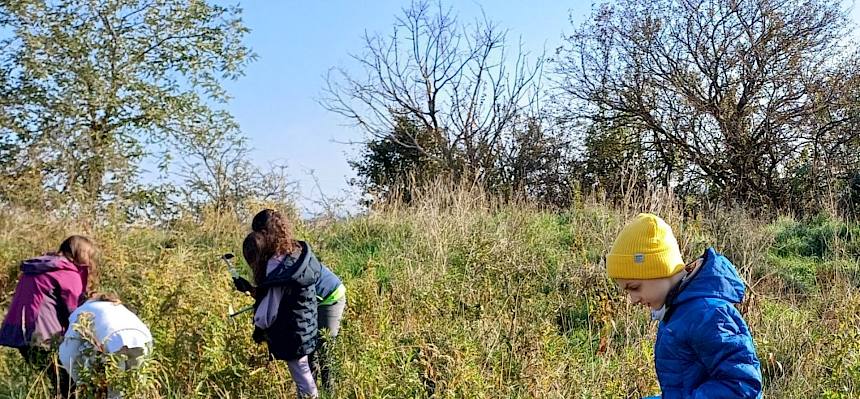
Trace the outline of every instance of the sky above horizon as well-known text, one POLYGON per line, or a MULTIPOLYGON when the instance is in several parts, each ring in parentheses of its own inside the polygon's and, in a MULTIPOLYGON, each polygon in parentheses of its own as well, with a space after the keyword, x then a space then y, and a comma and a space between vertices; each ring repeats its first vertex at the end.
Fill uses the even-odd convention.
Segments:
MULTIPOLYGON (((409 5, 409 1, 382 0, 362 3, 336 0, 321 2, 241 2, 244 23, 252 30, 245 41, 259 57, 247 67, 245 76, 235 81, 226 82, 225 87, 233 98, 227 108, 237 119, 253 150, 254 162, 265 168, 270 162, 287 162, 290 177, 298 181, 300 189, 299 202, 306 214, 319 210, 316 203, 323 196, 345 199, 351 207, 359 198, 360 192, 349 187, 348 180, 356 176, 347 163, 360 152, 357 146, 345 143, 364 140, 362 132, 341 116, 325 110, 320 104, 327 71, 335 66, 358 72, 356 63, 349 55, 363 51, 363 33, 388 33, 402 8, 409 5)), ((489 19, 508 31, 508 43, 515 44, 521 39, 525 49, 536 56, 545 49, 548 54, 561 44, 563 31, 570 31, 569 9, 579 18, 584 18, 590 11, 590 3, 574 9, 562 2, 547 0, 536 0, 527 2, 462 1, 451 6, 461 21, 468 22, 480 17, 482 11, 489 19)))
MULTIPOLYGON (((359 155, 359 147, 345 143, 364 140, 364 134, 341 116, 325 110, 318 100, 323 97, 324 77, 329 69, 336 67, 358 72, 357 63, 350 58, 350 53, 361 53, 364 33, 388 33, 403 7, 409 6, 409 1, 380 0, 365 2, 332 0, 313 2, 286 1, 270 2, 257 1, 241 3, 244 24, 252 30, 245 41, 259 57, 247 67, 245 76, 235 81, 226 82, 225 87, 233 98, 226 108, 236 117, 253 150, 252 156, 255 163, 264 168, 272 162, 287 163, 290 177, 300 183, 297 198, 304 214, 311 214, 321 209, 317 203, 324 197, 346 199, 346 205, 354 209, 360 194, 357 189, 350 188, 348 181, 355 176, 347 161, 359 155)), ((473 21, 484 13, 489 20, 508 30, 508 44, 515 44, 521 40, 525 49, 534 56, 545 51, 548 56, 562 43, 563 34, 572 32, 571 17, 578 24, 591 13, 592 2, 537 0, 527 1, 472 1, 446 2, 462 21, 473 21)), ((855 23, 860 23, 860 11, 855 4, 851 16, 855 23)))

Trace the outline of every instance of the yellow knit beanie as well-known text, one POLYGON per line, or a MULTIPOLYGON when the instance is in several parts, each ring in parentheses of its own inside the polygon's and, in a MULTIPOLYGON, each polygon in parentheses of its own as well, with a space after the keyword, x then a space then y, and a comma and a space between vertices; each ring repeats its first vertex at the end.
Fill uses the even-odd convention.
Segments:
POLYGON ((662 219, 652 214, 641 213, 624 227, 615 241, 609 253, 606 257, 606 266, 609 277, 620 279, 653 279, 669 277, 681 271, 684 265, 677 241, 673 234, 671 227, 662 219))

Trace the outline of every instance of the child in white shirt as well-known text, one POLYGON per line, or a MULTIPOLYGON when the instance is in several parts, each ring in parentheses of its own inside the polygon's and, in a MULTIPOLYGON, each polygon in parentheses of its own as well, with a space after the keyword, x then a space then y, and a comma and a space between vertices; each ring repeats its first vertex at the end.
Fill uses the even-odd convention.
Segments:
POLYGON ((81 316, 86 313, 90 315, 92 322, 92 333, 96 344, 94 350, 101 353, 115 355, 124 355, 117 357, 119 369, 126 370, 138 368, 152 350, 153 342, 152 335, 147 327, 137 316, 122 305, 115 295, 107 294, 97 294, 75 310, 69 317, 69 327, 59 348, 59 356, 62 366, 67 370, 74 381, 78 381, 80 375, 79 371, 83 368, 89 368, 94 359, 86 356, 83 352, 84 345, 88 345, 75 327, 81 316))

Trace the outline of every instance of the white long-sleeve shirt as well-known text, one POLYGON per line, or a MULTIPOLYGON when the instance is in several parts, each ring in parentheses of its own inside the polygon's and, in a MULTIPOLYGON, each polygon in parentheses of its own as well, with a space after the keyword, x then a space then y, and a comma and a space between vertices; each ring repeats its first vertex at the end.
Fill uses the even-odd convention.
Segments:
POLYGON ((138 358, 148 354, 152 346, 153 340, 150 330, 138 317, 123 305, 111 302, 90 300, 78 308, 69 316, 69 327, 59 348, 59 355, 61 363, 69 372, 73 379, 77 380, 77 373, 74 366, 78 361, 81 355, 81 345, 83 341, 77 331, 73 327, 82 313, 92 313, 92 328, 95 338, 104 347, 104 352, 112 354, 122 352, 126 352, 136 359, 129 359, 128 365, 120 365, 124 367, 134 367, 139 360, 138 358))

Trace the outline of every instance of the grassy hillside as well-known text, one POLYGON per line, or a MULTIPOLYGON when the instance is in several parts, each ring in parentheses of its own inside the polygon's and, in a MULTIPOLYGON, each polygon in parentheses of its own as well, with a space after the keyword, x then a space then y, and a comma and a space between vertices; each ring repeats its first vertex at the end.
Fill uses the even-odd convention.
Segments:
MULTIPOLYGON (((731 258, 751 287, 741 309, 752 329, 763 366, 768 397, 859 397, 860 393, 860 271, 860 227, 823 216, 802 222, 787 217, 765 223, 733 208, 683 218, 671 202, 656 197, 620 210, 592 203, 563 212, 546 212, 526 205, 496 205, 467 192, 435 194, 409 208, 386 208, 351 220, 300 226, 298 232, 347 283, 349 304, 335 356, 339 398, 461 397, 540 398, 603 398, 638 397, 659 392, 653 369, 652 345, 656 329, 644 309, 631 306, 602 272, 600 260, 626 219, 641 210, 656 211, 674 226, 687 258, 692 259, 711 244, 731 258)), ((170 229, 108 225, 88 232, 97 239, 102 253, 101 285, 116 292, 151 328, 156 340, 155 360, 132 381, 125 381, 138 398, 192 397, 249 398, 293 397, 293 389, 285 365, 266 361, 265 348, 251 342, 249 314, 229 320, 225 313, 250 303, 250 299, 232 292, 228 274, 217 257, 228 250, 237 253, 247 226, 223 218, 203 217, 203 222, 182 221, 170 229)), ((5 309, 14 289, 18 261, 54 247, 66 234, 80 231, 73 223, 45 221, 31 214, 6 210, 0 216, 0 309, 5 309)), ((25 366, 16 352, 0 349, 0 397, 45 398, 46 381, 25 366)))

